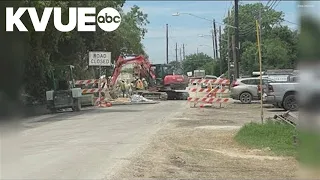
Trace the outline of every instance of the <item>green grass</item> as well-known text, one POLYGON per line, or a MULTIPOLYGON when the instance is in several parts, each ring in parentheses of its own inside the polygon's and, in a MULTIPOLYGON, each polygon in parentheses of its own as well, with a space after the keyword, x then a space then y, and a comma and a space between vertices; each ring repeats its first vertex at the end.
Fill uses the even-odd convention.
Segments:
POLYGON ((320 138, 319 131, 304 131, 300 130, 298 135, 300 143, 299 150, 299 155, 298 157, 300 162, 306 165, 317 166, 315 167, 320 168, 320 138))
POLYGON ((274 153, 278 155, 293 156, 297 156, 297 148, 293 142, 293 136, 297 134, 295 128, 289 125, 276 122, 269 120, 263 124, 255 123, 250 123, 243 126, 236 135, 235 139, 238 143, 254 148, 265 148, 269 147, 274 153))

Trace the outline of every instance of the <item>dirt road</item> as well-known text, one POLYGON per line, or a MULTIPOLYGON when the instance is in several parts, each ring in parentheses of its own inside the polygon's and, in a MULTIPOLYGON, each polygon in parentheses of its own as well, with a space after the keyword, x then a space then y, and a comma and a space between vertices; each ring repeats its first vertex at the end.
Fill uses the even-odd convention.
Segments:
MULTIPOLYGON (((267 148, 263 150, 251 149, 241 146, 234 141, 233 137, 241 125, 247 122, 256 121, 260 121, 260 115, 259 104, 244 105, 240 104, 231 104, 226 107, 219 109, 197 109, 186 107, 186 109, 174 118, 161 130, 154 137, 146 150, 137 155, 123 171, 118 174, 117 178, 154 178, 158 179, 167 178, 194 178, 199 179, 203 178, 218 179, 229 179, 233 178, 238 179, 281 179, 294 177, 297 170, 297 163, 295 159, 288 157, 281 157, 275 156, 267 148)), ((265 110, 265 117, 272 117, 275 113, 279 114, 281 110, 273 109, 271 110, 265 110)))
POLYGON ((17 124, 16 129, 9 129, 13 132, 7 134, 1 133, 1 164, 0 179, 102 179, 109 178, 119 169, 128 162, 128 158, 137 151, 144 147, 149 138, 170 119, 176 112, 180 112, 184 108, 180 101, 168 101, 158 104, 142 105, 115 106, 108 108, 93 108, 85 109, 80 112, 68 112, 49 115, 39 116, 27 119, 21 120, 21 124, 17 124))

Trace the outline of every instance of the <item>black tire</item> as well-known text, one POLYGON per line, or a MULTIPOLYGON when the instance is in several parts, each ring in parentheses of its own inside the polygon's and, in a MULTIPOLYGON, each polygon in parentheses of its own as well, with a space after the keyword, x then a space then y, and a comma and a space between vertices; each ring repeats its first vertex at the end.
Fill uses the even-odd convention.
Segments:
POLYGON ((72 110, 77 112, 80 111, 81 111, 81 103, 79 99, 74 99, 74 104, 72 108, 72 110))
POLYGON ((252 100, 252 95, 248 92, 244 92, 240 94, 239 99, 241 102, 241 103, 246 104, 250 104, 252 100))
POLYGON ((295 95, 291 94, 289 95, 287 95, 284 99, 283 104, 283 108, 288 111, 297 111, 298 109, 298 103, 295 95))

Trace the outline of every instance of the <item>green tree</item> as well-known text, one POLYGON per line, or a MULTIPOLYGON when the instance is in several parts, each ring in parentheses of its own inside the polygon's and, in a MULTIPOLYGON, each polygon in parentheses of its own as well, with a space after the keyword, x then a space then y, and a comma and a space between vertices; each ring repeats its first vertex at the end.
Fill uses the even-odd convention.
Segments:
MULTIPOLYGON (((282 26, 281 24, 284 20, 284 13, 269 8, 261 3, 252 3, 252 4, 239 5, 239 21, 240 51, 239 49, 240 57, 240 73, 247 75, 251 75, 252 71, 256 71, 259 70, 257 49, 256 24, 256 19, 258 19, 260 10, 262 19, 260 24, 262 32, 262 53, 263 69, 280 68, 294 68, 297 61, 297 53, 298 35, 297 31, 293 31, 286 26, 282 26)), ((223 60, 223 67, 225 70, 228 63, 224 61, 227 57, 228 49, 231 50, 231 40, 230 43, 230 48, 227 47, 227 42, 222 41, 222 50, 221 57, 223 60)), ((226 26, 222 38, 227 39, 228 27, 230 32, 230 36, 234 35, 234 28, 226 26)), ((234 16, 234 9, 233 9, 230 16, 224 19, 224 23, 233 22, 234 16)), ((232 54, 229 59, 233 60, 232 54)))
POLYGON ((198 68, 203 69, 206 64, 213 61, 212 57, 209 56, 209 55, 202 53, 197 53, 193 54, 187 55, 185 59, 182 63, 182 68, 183 66, 184 73, 191 71, 193 72, 195 70, 200 69, 198 68))
POLYGON ((172 61, 170 62, 169 63, 169 67, 167 71, 170 72, 177 74, 183 74, 184 72, 182 66, 182 62, 178 61, 172 61))
MULTIPOLYGON (((144 14, 138 6, 133 6, 130 11, 125 13, 122 9, 125 2, 124 0, 114 1, 52 1, 18 1, 13 3, 16 7, 31 6, 35 7, 39 13, 43 11, 44 7, 62 7, 62 20, 63 24, 67 24, 69 20, 68 7, 96 7, 98 11, 106 7, 112 7, 118 10, 121 14, 122 19, 121 24, 118 29, 112 32, 106 32, 97 27, 95 32, 79 32, 75 30, 70 32, 62 33, 56 30, 53 23, 53 18, 50 19, 47 28, 45 32, 35 32, 30 19, 27 15, 21 18, 30 32, 25 33, 26 39, 24 43, 28 45, 24 49, 27 55, 23 68, 23 86, 25 91, 32 96, 42 99, 45 97, 45 91, 49 89, 51 81, 50 74, 55 66, 71 64, 75 66, 75 79, 97 78, 99 74, 98 68, 88 67, 88 52, 93 50, 98 51, 107 51, 111 52, 113 61, 121 54, 140 54, 147 55, 141 42, 147 30, 145 27, 149 22, 146 14, 144 14)), ((105 72, 107 68, 103 68, 101 72, 105 72)))

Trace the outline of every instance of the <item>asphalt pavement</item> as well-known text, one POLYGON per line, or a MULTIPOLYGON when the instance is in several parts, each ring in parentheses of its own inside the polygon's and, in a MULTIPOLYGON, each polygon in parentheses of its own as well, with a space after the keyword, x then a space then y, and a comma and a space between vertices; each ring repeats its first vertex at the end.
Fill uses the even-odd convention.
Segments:
POLYGON ((9 135, 3 135, 1 138, 1 179, 107 179, 116 174, 119 169, 126 164, 131 156, 136 153, 141 152, 145 145, 153 134, 173 116, 180 111, 185 108, 185 101, 165 101, 158 104, 131 105, 125 106, 117 106, 106 108, 87 108, 80 112, 67 112, 50 115, 39 116, 23 120, 15 131, 9 135))

